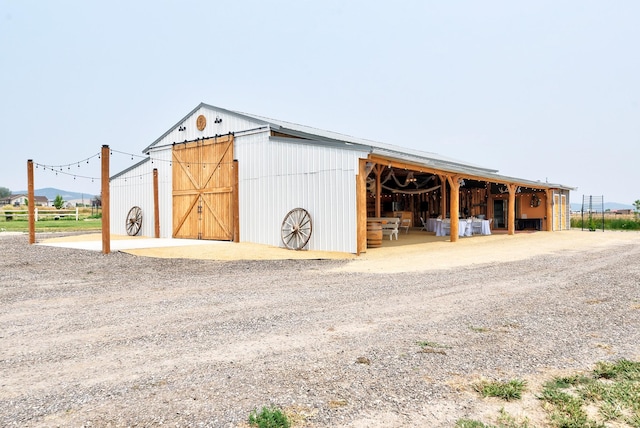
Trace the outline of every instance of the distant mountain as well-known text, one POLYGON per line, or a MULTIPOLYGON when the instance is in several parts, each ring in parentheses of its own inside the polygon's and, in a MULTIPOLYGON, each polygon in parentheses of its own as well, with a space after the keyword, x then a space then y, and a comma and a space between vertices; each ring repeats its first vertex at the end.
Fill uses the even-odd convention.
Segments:
MULTIPOLYGON (((632 205, 624 204, 613 202, 606 202, 602 205, 604 205, 604 211, 608 210, 612 211, 624 209, 629 209, 633 210, 636 208, 632 205)), ((582 211, 582 203, 571 203, 569 208, 573 211, 582 211)), ((603 208, 599 206, 599 207, 593 206, 592 209, 599 211, 603 208)), ((585 209, 589 209, 586 206, 585 209)))
MULTIPOLYGON (((34 196, 46 196, 51 202, 55 199, 58 194, 66 201, 76 200, 80 200, 84 199, 88 203, 95 195, 87 193, 82 193, 67 191, 59 189, 53 188, 43 188, 39 189, 34 189, 34 196)), ((27 190, 22 190, 20 191, 13 191, 12 194, 27 194, 27 190)))

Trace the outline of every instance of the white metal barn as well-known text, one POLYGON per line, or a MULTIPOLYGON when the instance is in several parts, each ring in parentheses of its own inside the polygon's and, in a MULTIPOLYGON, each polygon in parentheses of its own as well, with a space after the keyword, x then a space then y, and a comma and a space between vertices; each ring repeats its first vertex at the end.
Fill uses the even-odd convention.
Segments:
POLYGON ((407 216, 415 226, 421 217, 450 214, 453 223, 461 214, 482 214, 497 218, 494 227, 508 229, 510 233, 519 225, 550 231, 566 229, 569 223, 569 187, 497 175, 496 171, 429 153, 406 149, 290 123, 223 109, 202 103, 142 151, 149 157, 110 178, 110 222, 112 234, 127 234, 127 215, 133 206, 141 207, 144 218, 139 235, 154 237, 157 222, 161 237, 239 241, 282 246, 283 220, 292 209, 304 208, 312 220, 312 232, 304 249, 358 253, 366 251, 367 217, 379 217, 383 214, 407 216))

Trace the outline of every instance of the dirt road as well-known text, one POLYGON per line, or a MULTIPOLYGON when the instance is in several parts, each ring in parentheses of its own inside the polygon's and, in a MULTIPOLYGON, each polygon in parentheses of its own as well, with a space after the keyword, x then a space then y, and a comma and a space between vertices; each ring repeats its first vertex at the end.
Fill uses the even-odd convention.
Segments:
MULTIPOLYGON (((602 235, 574 233, 547 242, 548 247, 533 249, 543 234, 524 235, 483 245, 472 243, 454 249, 390 251, 386 257, 371 254, 356 260, 294 260, 226 261, 141 257, 123 253, 108 254, 27 244, 26 236, 0 236, 2 282, 0 286, 0 426, 244 426, 251 410, 272 404, 295 414, 298 426, 321 427, 452 427, 461 416, 491 422, 504 403, 478 398, 470 386, 478 378, 500 379, 523 378, 532 386, 552 373, 591 369, 595 361, 640 358, 640 234, 602 235)), ((528 415, 534 422, 542 416, 531 393, 520 402, 507 405, 509 412, 528 415)))

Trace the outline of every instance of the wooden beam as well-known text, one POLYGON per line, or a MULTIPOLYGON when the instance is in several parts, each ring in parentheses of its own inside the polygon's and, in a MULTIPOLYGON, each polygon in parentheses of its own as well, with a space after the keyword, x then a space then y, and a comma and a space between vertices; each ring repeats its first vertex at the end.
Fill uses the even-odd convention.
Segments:
MULTIPOLYGON (((383 165, 395 168, 410 170, 416 172, 427 173, 437 175, 445 174, 448 175, 459 175, 460 178, 493 183, 500 182, 500 180, 492 174, 487 176, 472 174, 464 174, 454 171, 428 167, 415 163, 395 160, 377 155, 369 155, 369 160, 383 165)), ((543 183, 535 183, 514 181, 510 181, 515 185, 528 188, 545 189, 548 187, 543 183)))
POLYGON ((375 213, 376 217, 381 217, 381 176, 383 171, 385 167, 378 164, 374 169, 376 183, 375 194, 375 213))
POLYGON ((447 208, 446 204, 447 196, 447 176, 442 174, 441 173, 438 177, 440 181, 441 185, 440 190, 441 188, 440 197, 440 213, 443 219, 446 217, 447 208))
POLYGON ((546 220, 545 231, 553 231, 553 200, 554 202, 553 195, 554 193, 552 189, 546 189, 545 192, 546 199, 545 203, 546 215, 545 221, 546 220))
POLYGON ((447 175, 446 177, 448 182, 450 186, 450 241, 455 243, 458 239, 459 235, 459 199, 460 179, 460 175, 447 175))
POLYGON ((155 238, 160 238, 160 230, 159 207, 159 203, 158 180, 158 172, 157 168, 153 168, 153 189, 154 211, 154 234, 155 238))
POLYGON ((109 184, 109 168, 110 150, 108 145, 103 145, 101 152, 101 193, 102 215, 102 250, 104 254, 110 254, 110 207, 109 184))
POLYGON ((508 235, 515 235, 515 216, 516 218, 515 206, 516 190, 517 192, 518 185, 514 183, 506 183, 507 188, 509 193, 508 202, 508 235))
POLYGON ((236 244, 240 242, 239 217, 239 167, 238 160, 233 160, 233 188, 232 192, 233 208, 233 240, 236 244))
POLYGON ((367 246, 366 232, 367 216, 367 204, 366 200, 367 196, 366 185, 366 179, 371 169, 367 168, 367 159, 359 159, 359 173, 356 177, 356 227, 357 231, 356 250, 356 254, 359 255, 364 252, 366 252, 367 246))
POLYGON ((29 244, 35 244, 35 207, 34 184, 33 162, 30 158, 27 162, 28 190, 28 214, 29 226, 28 224, 29 232, 29 244))

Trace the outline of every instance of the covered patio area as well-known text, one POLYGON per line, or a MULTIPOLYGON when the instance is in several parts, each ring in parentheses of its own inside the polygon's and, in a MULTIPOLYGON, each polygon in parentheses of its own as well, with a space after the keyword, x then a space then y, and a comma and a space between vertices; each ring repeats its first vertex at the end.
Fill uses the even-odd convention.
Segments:
MULTIPOLYGON (((505 233, 511 235, 521 231, 551 231, 569 229, 569 187, 498 175, 496 170, 444 162, 440 165, 430 167, 389 157, 371 156, 368 160, 361 160, 361 175, 364 179, 362 195, 364 209, 360 210, 360 220, 369 230, 373 221, 388 218, 400 218, 404 225, 412 229, 421 228, 424 222, 433 226, 438 219, 438 225, 446 224, 444 231, 438 230, 434 238, 443 238, 450 243, 469 237, 465 230, 468 220, 478 229, 481 221, 483 234, 505 233)), ((436 231, 434 227, 429 227, 429 231, 436 231)), ((361 240, 361 249, 366 245, 361 240)))

